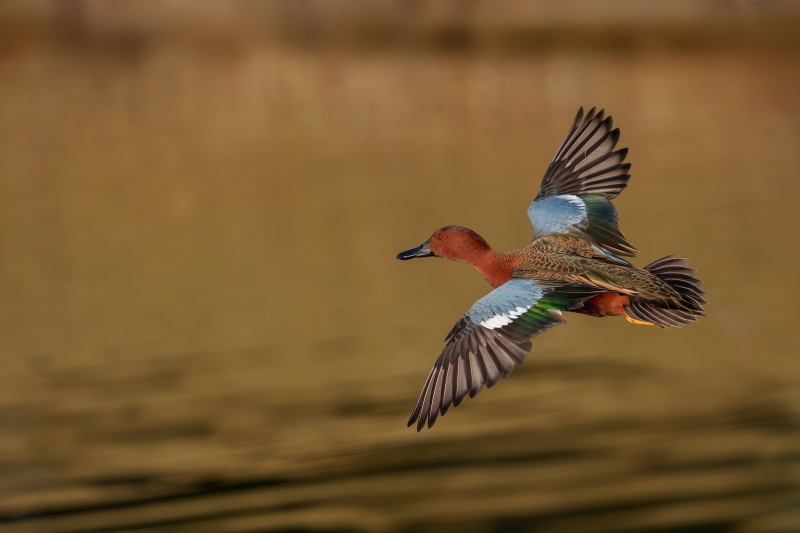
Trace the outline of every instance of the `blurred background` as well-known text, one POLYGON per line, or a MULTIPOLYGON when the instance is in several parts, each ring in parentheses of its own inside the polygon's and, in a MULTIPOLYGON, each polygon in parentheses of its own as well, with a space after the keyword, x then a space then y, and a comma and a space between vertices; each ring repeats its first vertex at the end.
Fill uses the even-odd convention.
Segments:
POLYGON ((797 200, 800 189, 800 3, 786 0, 634 1, 332 0, 214 1, 0 0, 0 531, 18 533, 343 531, 348 532, 800 532, 800 353, 797 200), (404 425, 448 330, 488 287, 478 273, 463 265, 434 261, 399 262, 394 254, 424 242, 436 228, 453 223, 473 228, 501 251, 526 246, 532 233, 525 211, 579 107, 603 106, 621 128, 634 178, 616 202, 627 237, 640 249, 639 266, 671 252, 690 259, 708 294, 708 317, 686 328, 663 331, 581 316, 537 339, 524 367, 420 434, 404 425))

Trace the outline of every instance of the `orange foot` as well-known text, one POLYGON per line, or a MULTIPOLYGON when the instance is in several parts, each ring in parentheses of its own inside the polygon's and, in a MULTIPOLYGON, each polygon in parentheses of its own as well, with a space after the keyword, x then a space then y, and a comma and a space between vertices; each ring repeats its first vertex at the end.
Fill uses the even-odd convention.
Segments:
POLYGON ((651 323, 630 318, 627 314, 624 314, 626 320, 630 323, 635 325, 652 326, 656 326, 661 327, 656 324, 651 323))

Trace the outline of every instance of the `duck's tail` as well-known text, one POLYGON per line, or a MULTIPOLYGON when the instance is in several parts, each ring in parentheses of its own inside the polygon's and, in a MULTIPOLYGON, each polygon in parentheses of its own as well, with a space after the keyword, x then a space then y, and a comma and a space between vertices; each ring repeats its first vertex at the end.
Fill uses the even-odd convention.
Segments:
POLYGON ((688 267, 688 260, 679 258, 670 255, 655 261, 643 268, 664 281, 680 295, 680 300, 669 304, 658 303, 638 297, 631 297, 631 303, 623 308, 628 321, 636 324, 651 325, 662 327, 680 327, 696 320, 698 316, 706 315, 703 305, 707 303, 703 297, 705 293, 699 287, 703 282, 694 277, 695 270, 688 267))

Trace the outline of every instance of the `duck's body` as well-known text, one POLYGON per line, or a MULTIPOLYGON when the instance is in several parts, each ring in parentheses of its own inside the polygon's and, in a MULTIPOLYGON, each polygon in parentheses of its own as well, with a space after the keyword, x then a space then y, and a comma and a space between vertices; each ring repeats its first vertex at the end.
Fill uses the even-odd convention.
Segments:
POLYGON ((467 394, 474 397, 484 385, 490 387, 510 373, 515 364, 521 364, 534 336, 564 321, 560 311, 571 311, 596 316, 624 316, 630 323, 663 327, 684 325, 703 313, 703 293, 686 260, 667 256, 639 269, 619 256, 635 256, 637 252, 619 230, 617 212, 610 201, 626 187, 630 165, 622 163, 627 153, 626 149, 614 151, 620 130, 611 130, 611 120, 592 109, 583 121, 582 109, 544 178, 538 194, 527 212, 534 229, 534 239, 528 247, 509 253, 495 251, 474 231, 456 225, 439 229, 423 245, 397 255, 399 259, 434 256, 467 263, 475 267, 495 290, 477 302, 457 323, 448 337, 448 342, 430 374, 410 420, 420 430, 426 422, 430 428, 439 414, 445 414, 451 405, 458 405, 467 394))

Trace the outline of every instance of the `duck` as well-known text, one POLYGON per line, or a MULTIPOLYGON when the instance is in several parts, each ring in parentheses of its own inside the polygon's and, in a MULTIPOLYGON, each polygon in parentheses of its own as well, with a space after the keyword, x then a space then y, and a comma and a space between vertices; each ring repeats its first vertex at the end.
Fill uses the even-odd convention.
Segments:
POLYGON ((493 290, 476 302, 456 323, 445 338, 445 345, 429 374, 407 423, 420 431, 426 426, 431 429, 437 419, 468 397, 473 398, 485 387, 489 389, 523 363, 532 346, 531 338, 565 322, 564 312, 585 314, 594 317, 623 316, 630 324, 668 328, 684 326, 705 315, 705 293, 687 259, 667 255, 639 269, 628 261, 639 253, 619 229, 619 216, 612 202, 629 184, 631 163, 625 163, 628 148, 616 149, 620 133, 604 110, 591 109, 587 114, 580 108, 567 134, 546 171, 538 192, 526 212, 534 230, 531 244, 513 252, 497 252, 476 232, 463 226, 445 226, 435 231, 423 244, 397 254, 399 260, 433 257, 465 263, 477 269, 493 290))

